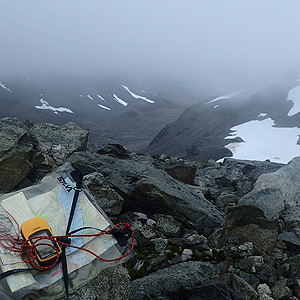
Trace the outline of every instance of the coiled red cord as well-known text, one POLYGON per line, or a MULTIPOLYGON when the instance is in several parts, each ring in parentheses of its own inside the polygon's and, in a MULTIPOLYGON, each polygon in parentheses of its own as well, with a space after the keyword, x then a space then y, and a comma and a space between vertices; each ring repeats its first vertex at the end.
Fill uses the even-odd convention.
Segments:
MULTIPOLYGON (((13 243, 11 248, 8 243, 7 247, 10 251, 19 252, 21 258, 25 263, 29 263, 32 267, 40 271, 45 271, 50 269, 54 267, 58 263, 59 259, 59 250, 52 244, 47 243, 43 243, 43 240, 50 240, 56 243, 66 246, 78 249, 89 253, 99 259, 106 262, 111 262, 115 261, 120 260, 128 256, 133 251, 134 247, 134 235, 129 223, 118 223, 108 230, 93 234, 86 234, 74 235, 74 234, 58 236, 43 236, 33 237, 25 241, 23 241, 19 247, 16 245, 20 244, 20 239, 16 240, 16 243, 13 243), (123 226, 119 230, 122 231, 126 228, 129 228, 131 233, 131 246, 128 252, 121 256, 116 258, 110 259, 106 259, 98 255, 92 251, 86 248, 77 246, 60 241, 61 238, 88 237, 95 237, 110 233, 119 226, 123 226), (53 248, 56 253, 56 260, 49 266, 43 266, 39 265, 36 259, 38 254, 37 253, 36 246, 47 246, 53 248), (27 259, 23 256, 27 252, 27 259)), ((10 240, 10 237, 6 239, 10 240)))

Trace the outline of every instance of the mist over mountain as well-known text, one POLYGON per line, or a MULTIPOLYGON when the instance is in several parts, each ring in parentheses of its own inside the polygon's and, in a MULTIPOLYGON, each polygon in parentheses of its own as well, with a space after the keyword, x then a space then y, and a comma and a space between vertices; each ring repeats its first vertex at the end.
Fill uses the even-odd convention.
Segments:
POLYGON ((92 140, 100 146, 107 143, 120 143, 134 150, 145 147, 166 124, 174 120, 183 112, 186 107, 195 102, 191 94, 187 92, 183 88, 168 80, 151 76, 145 71, 143 79, 141 75, 135 80, 118 76, 102 78, 51 76, 44 78, 34 78, 22 75, 10 80, 0 81, 0 102, 1 108, 0 113, 1 117, 16 117, 23 121, 27 119, 37 122, 50 122, 56 124, 64 124, 71 121, 75 122, 85 129, 89 130, 92 140))
POLYGON ((151 153, 169 153, 202 159, 215 158, 230 154, 225 138, 231 128, 258 119, 257 115, 266 111, 277 126, 298 126, 298 117, 284 117, 291 103, 284 98, 294 83, 286 84, 286 79, 278 80, 278 76, 286 77, 287 71, 297 74, 300 69, 299 2, 274 0, 243 2, 238 0, 188 1, 173 0, 159 1, 108 1, 71 2, 30 0, 1 3, 0 20, 0 116, 17 117, 22 120, 31 119, 35 122, 49 122, 60 124, 72 121, 89 130, 91 138, 99 145, 106 143, 121 143, 132 151, 147 151, 151 153), (244 91, 215 108, 216 103, 207 103, 223 95, 228 95, 240 90, 244 91), (209 155, 198 155, 203 142, 209 155), (277 82, 273 88, 261 87, 271 82, 277 82), (207 145, 217 143, 212 152, 207 145), (257 90, 265 91, 266 95, 256 94, 257 90), (238 99, 238 104, 232 102, 238 99), (202 131, 199 137, 199 127, 202 131))

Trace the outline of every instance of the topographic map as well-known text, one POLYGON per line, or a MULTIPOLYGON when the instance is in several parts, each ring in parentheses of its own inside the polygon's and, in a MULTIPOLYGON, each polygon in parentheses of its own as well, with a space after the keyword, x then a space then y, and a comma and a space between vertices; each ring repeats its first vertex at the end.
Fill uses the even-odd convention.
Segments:
MULTIPOLYGON (((65 235, 68 220, 73 199, 75 185, 70 178, 59 177, 56 186, 51 190, 40 194, 38 193, 33 197, 27 199, 22 191, 2 200, 0 208, 0 224, 6 224, 6 228, 10 228, 10 233, 15 236, 19 236, 21 223, 36 217, 41 217, 45 219, 52 230, 54 236, 65 235)), ((11 291, 17 291, 23 288, 28 287, 35 289, 40 289, 52 284, 62 278, 62 271, 60 263, 46 272, 24 272, 9 276, 6 279, 11 291)), ((79 195, 70 231, 84 227, 94 227, 103 230, 107 229, 110 225, 106 218, 96 209, 84 192, 80 192, 79 195)), ((102 235, 98 237, 71 237, 71 244, 80 247, 86 248, 100 255, 114 245, 116 241, 112 235, 102 235)), ((68 274, 92 262, 96 258, 87 252, 70 247, 67 247, 68 274)), ((0 246, 0 265, 2 272, 14 269, 29 267, 21 259, 19 253, 12 253, 4 249, 0 246)), ((92 229, 86 229, 83 234, 93 234, 98 232, 92 229)), ((81 235, 82 231, 75 233, 81 235)))

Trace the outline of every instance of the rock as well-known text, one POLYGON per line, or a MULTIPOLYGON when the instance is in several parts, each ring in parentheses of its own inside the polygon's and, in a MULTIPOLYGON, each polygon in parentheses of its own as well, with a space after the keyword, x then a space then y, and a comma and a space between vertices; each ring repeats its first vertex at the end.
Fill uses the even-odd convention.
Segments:
POLYGON ((93 195, 95 199, 100 205, 100 207, 104 210, 107 215, 112 216, 119 215, 122 211, 122 207, 124 200, 117 192, 108 186, 104 182, 104 176, 98 172, 94 172, 84 176, 84 181, 93 195))
POLYGON ((169 238, 178 237, 180 237, 182 233, 183 229, 182 224, 181 224, 174 219, 171 215, 163 216, 165 215, 160 215, 157 220, 156 223, 156 230, 163 234, 165 236, 169 238))
POLYGON ((190 249, 184 249, 181 255, 181 261, 184 262, 192 259, 193 253, 194 252, 190 249))
POLYGON ((149 177, 139 180, 136 184, 133 196, 128 203, 129 206, 136 207, 137 210, 144 211, 148 215, 152 215, 156 213, 169 214, 173 216, 178 221, 184 224, 188 223, 204 235, 209 235, 217 228, 221 227, 224 223, 224 215, 219 211, 201 195, 195 193, 193 190, 179 182, 177 184, 173 183, 173 179, 160 177, 149 177))
POLYGON ((260 175, 274 172, 280 169, 284 166, 286 166, 284 164, 271 162, 267 160, 265 161, 256 161, 244 160, 240 160, 229 158, 225 158, 223 162, 223 165, 228 169, 237 169, 242 172, 243 175, 250 179, 254 182, 258 179, 260 175))
POLYGON ((285 260, 285 264, 289 265, 288 266, 287 271, 287 276, 292 279, 300 278, 300 254, 293 256, 285 260))
POLYGON ((299 300, 300 297, 300 279, 295 279, 293 286, 294 294, 299 300))
POLYGON ((194 184, 195 175, 196 171, 196 167, 195 166, 191 166, 184 163, 177 163, 170 165, 165 168, 165 171, 174 178, 184 183, 192 185, 194 184))
POLYGON ((300 215, 300 207, 298 206, 291 206, 293 207, 288 207, 284 209, 284 210, 280 215, 284 222, 284 225, 288 228, 292 226, 294 225, 292 224, 296 224, 295 227, 299 227, 300 215))
POLYGON ((95 186, 102 186, 103 184, 104 178, 103 174, 102 174, 98 172, 94 172, 84 176, 84 181, 86 185, 95 186))
POLYGON ((235 274, 231 274, 231 278, 233 287, 236 292, 242 297, 246 300, 254 300, 258 299, 258 294, 252 286, 240 277, 235 274))
POLYGON ((245 252, 248 254, 246 255, 251 255, 253 251, 253 246, 252 242, 246 242, 244 243, 240 245, 239 245, 238 249, 243 252, 245 252))
POLYGON ((196 286, 193 288, 188 292, 189 300, 239 300, 243 300, 245 299, 240 296, 226 284, 220 281, 211 281, 200 286, 196 286))
POLYGON ((157 235, 153 228, 152 227, 145 224, 138 220, 131 222, 131 226, 134 231, 139 231, 143 237, 144 237, 148 240, 149 240, 153 239, 157 237, 157 235))
POLYGON ((261 296, 265 294, 266 295, 271 296, 271 291, 268 285, 266 284, 259 284, 257 288, 257 293, 258 291, 259 296, 261 296))
POLYGON ((109 144, 101 148, 96 152, 103 155, 106 155, 121 159, 129 159, 131 158, 130 153, 126 148, 119 144, 109 144))
POLYGON ((157 238, 149 240, 155 245, 155 250, 159 252, 165 252, 166 249, 168 244, 168 239, 160 238, 157 238))
POLYGON ((243 197, 239 202, 239 204, 249 204, 260 208, 263 212, 266 218, 271 219, 276 219, 283 213, 286 208, 297 207, 300 197, 300 156, 293 159, 286 165, 275 172, 261 175, 258 179, 252 191, 243 197))
POLYGON ((97 171, 104 175, 106 182, 112 187, 125 199, 124 210, 131 211, 138 211, 144 213, 148 216, 159 214, 172 215, 176 220, 184 225, 188 224, 196 229, 202 234, 207 236, 212 233, 215 229, 223 226, 225 222, 223 214, 200 194, 196 193, 191 187, 174 179, 164 171, 156 168, 150 161, 127 160, 115 159, 111 157, 98 154, 84 153, 75 152, 68 159, 74 167, 78 168, 85 174, 97 171))
POLYGON ((185 236, 184 237, 184 241, 187 245, 194 246, 198 244, 205 245, 207 245, 208 240, 207 239, 207 238, 202 235, 200 235, 193 233, 194 234, 189 234, 185 236))
POLYGON ((269 254, 273 252, 275 246, 277 241, 278 231, 278 224, 276 219, 272 221, 265 218, 263 211, 256 207, 251 205, 238 205, 240 206, 232 207, 228 208, 226 223, 226 230, 228 235, 237 236, 241 242, 251 242, 261 249, 269 254))
POLYGON ((291 290, 286 286, 286 282, 284 281, 278 281, 271 289, 273 298, 275 299, 273 300, 288 299, 292 296, 291 290))
POLYGON ((126 269, 121 266, 118 266, 105 269, 94 279, 74 293, 68 298, 71 300, 105 300, 109 299, 124 300, 129 299, 131 288, 129 275, 126 269))
POLYGON ((278 240, 282 241, 285 243, 286 247, 288 250, 297 254, 300 254, 300 240, 299 235, 297 235, 294 231, 292 232, 284 232, 278 235, 278 240))
POLYGON ((264 263, 264 259, 263 256, 249 256, 248 259, 252 261, 253 266, 257 267, 261 267, 264 263))
POLYGON ((134 221, 135 220, 139 220, 144 221, 142 220, 147 221, 148 217, 147 219, 147 215, 139 212, 133 212, 134 221))
POLYGON ((32 127, 29 132, 36 138, 40 146, 41 150, 45 154, 44 158, 46 163, 47 156, 55 162, 62 163, 68 156, 74 152, 79 151, 83 151, 87 150, 88 136, 88 132, 82 129, 76 124, 72 122, 67 123, 67 124, 60 126, 48 123, 37 124, 32 127))
POLYGON ((171 299, 171 297, 178 299, 184 299, 187 297, 188 291, 196 285, 212 279, 216 276, 217 267, 208 263, 191 261, 189 262, 183 262, 161 270, 152 273, 145 277, 132 281, 132 291, 130 299, 133 300, 137 300, 148 299, 145 297, 150 296, 155 299, 171 299))
POLYGON ((33 167, 29 160, 32 154, 33 154, 34 146, 30 136, 28 133, 28 128, 16 119, 10 118, 4 118, 0 120, 0 193, 10 192, 17 184, 27 176, 33 167))

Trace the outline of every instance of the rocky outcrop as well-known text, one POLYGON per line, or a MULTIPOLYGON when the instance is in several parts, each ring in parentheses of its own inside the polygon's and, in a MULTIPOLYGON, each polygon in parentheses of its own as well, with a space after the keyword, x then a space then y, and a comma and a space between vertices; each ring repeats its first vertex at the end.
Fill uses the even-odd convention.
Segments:
POLYGON ((104 156, 99 154, 83 153, 77 152, 69 157, 69 161, 76 167, 84 172, 88 173, 97 171, 103 174, 106 179, 107 184, 112 187, 125 199, 124 206, 124 210, 139 211, 149 215, 153 215, 157 213, 170 214, 177 220, 182 223, 187 224, 203 232, 207 235, 213 232, 215 228, 221 227, 225 224, 224 214, 215 208, 201 193, 197 193, 193 188, 178 181, 167 174, 164 170, 156 168, 151 161, 134 159, 128 160, 121 159, 117 160, 109 156, 104 156))
POLYGON ((34 146, 28 131, 27 127, 16 119, 10 118, 5 118, 0 121, 0 193, 10 192, 17 184, 25 178, 32 169, 32 165, 30 161, 33 151, 34 146))
POLYGON ((166 300, 171 299, 176 295, 177 299, 182 299, 186 298, 189 288, 210 280, 215 277, 217 269, 214 265, 203 262, 193 262, 182 262, 166 269, 163 269, 153 273, 145 277, 132 281, 132 291, 130 299, 135 300, 141 300, 146 298, 144 297, 149 297, 149 299, 162 299, 166 300))
POLYGON ((7 164, 11 168, 0 168, 1 190, 7 192, 33 183, 57 166, 68 160, 85 175, 84 180, 96 200, 113 221, 130 223, 135 235, 135 257, 123 267, 105 269, 92 281, 74 293, 71 299, 184 299, 216 299, 220 300, 265 299, 300 299, 300 256, 299 203, 300 187, 299 183, 300 158, 295 158, 285 166, 267 161, 259 162, 226 159, 222 164, 211 160, 205 162, 197 161, 191 162, 179 158, 163 156, 155 157, 133 153, 118 145, 110 145, 101 149, 89 148, 87 142, 87 132, 72 124, 62 126, 23 124, 14 119, 1 119, 0 166, 7 164), (193 180, 183 183, 191 174, 193 180), (69 147, 70 140, 77 147, 69 147), (72 138, 64 137, 71 132, 72 138))
POLYGON ((263 175, 259 177, 252 191, 243 197, 239 202, 241 204, 251 204, 262 209, 266 218, 271 219, 276 219, 280 216, 289 214, 294 219, 300 217, 300 212, 299 208, 300 204, 300 157, 297 157, 292 160, 284 167, 275 172, 263 175))

